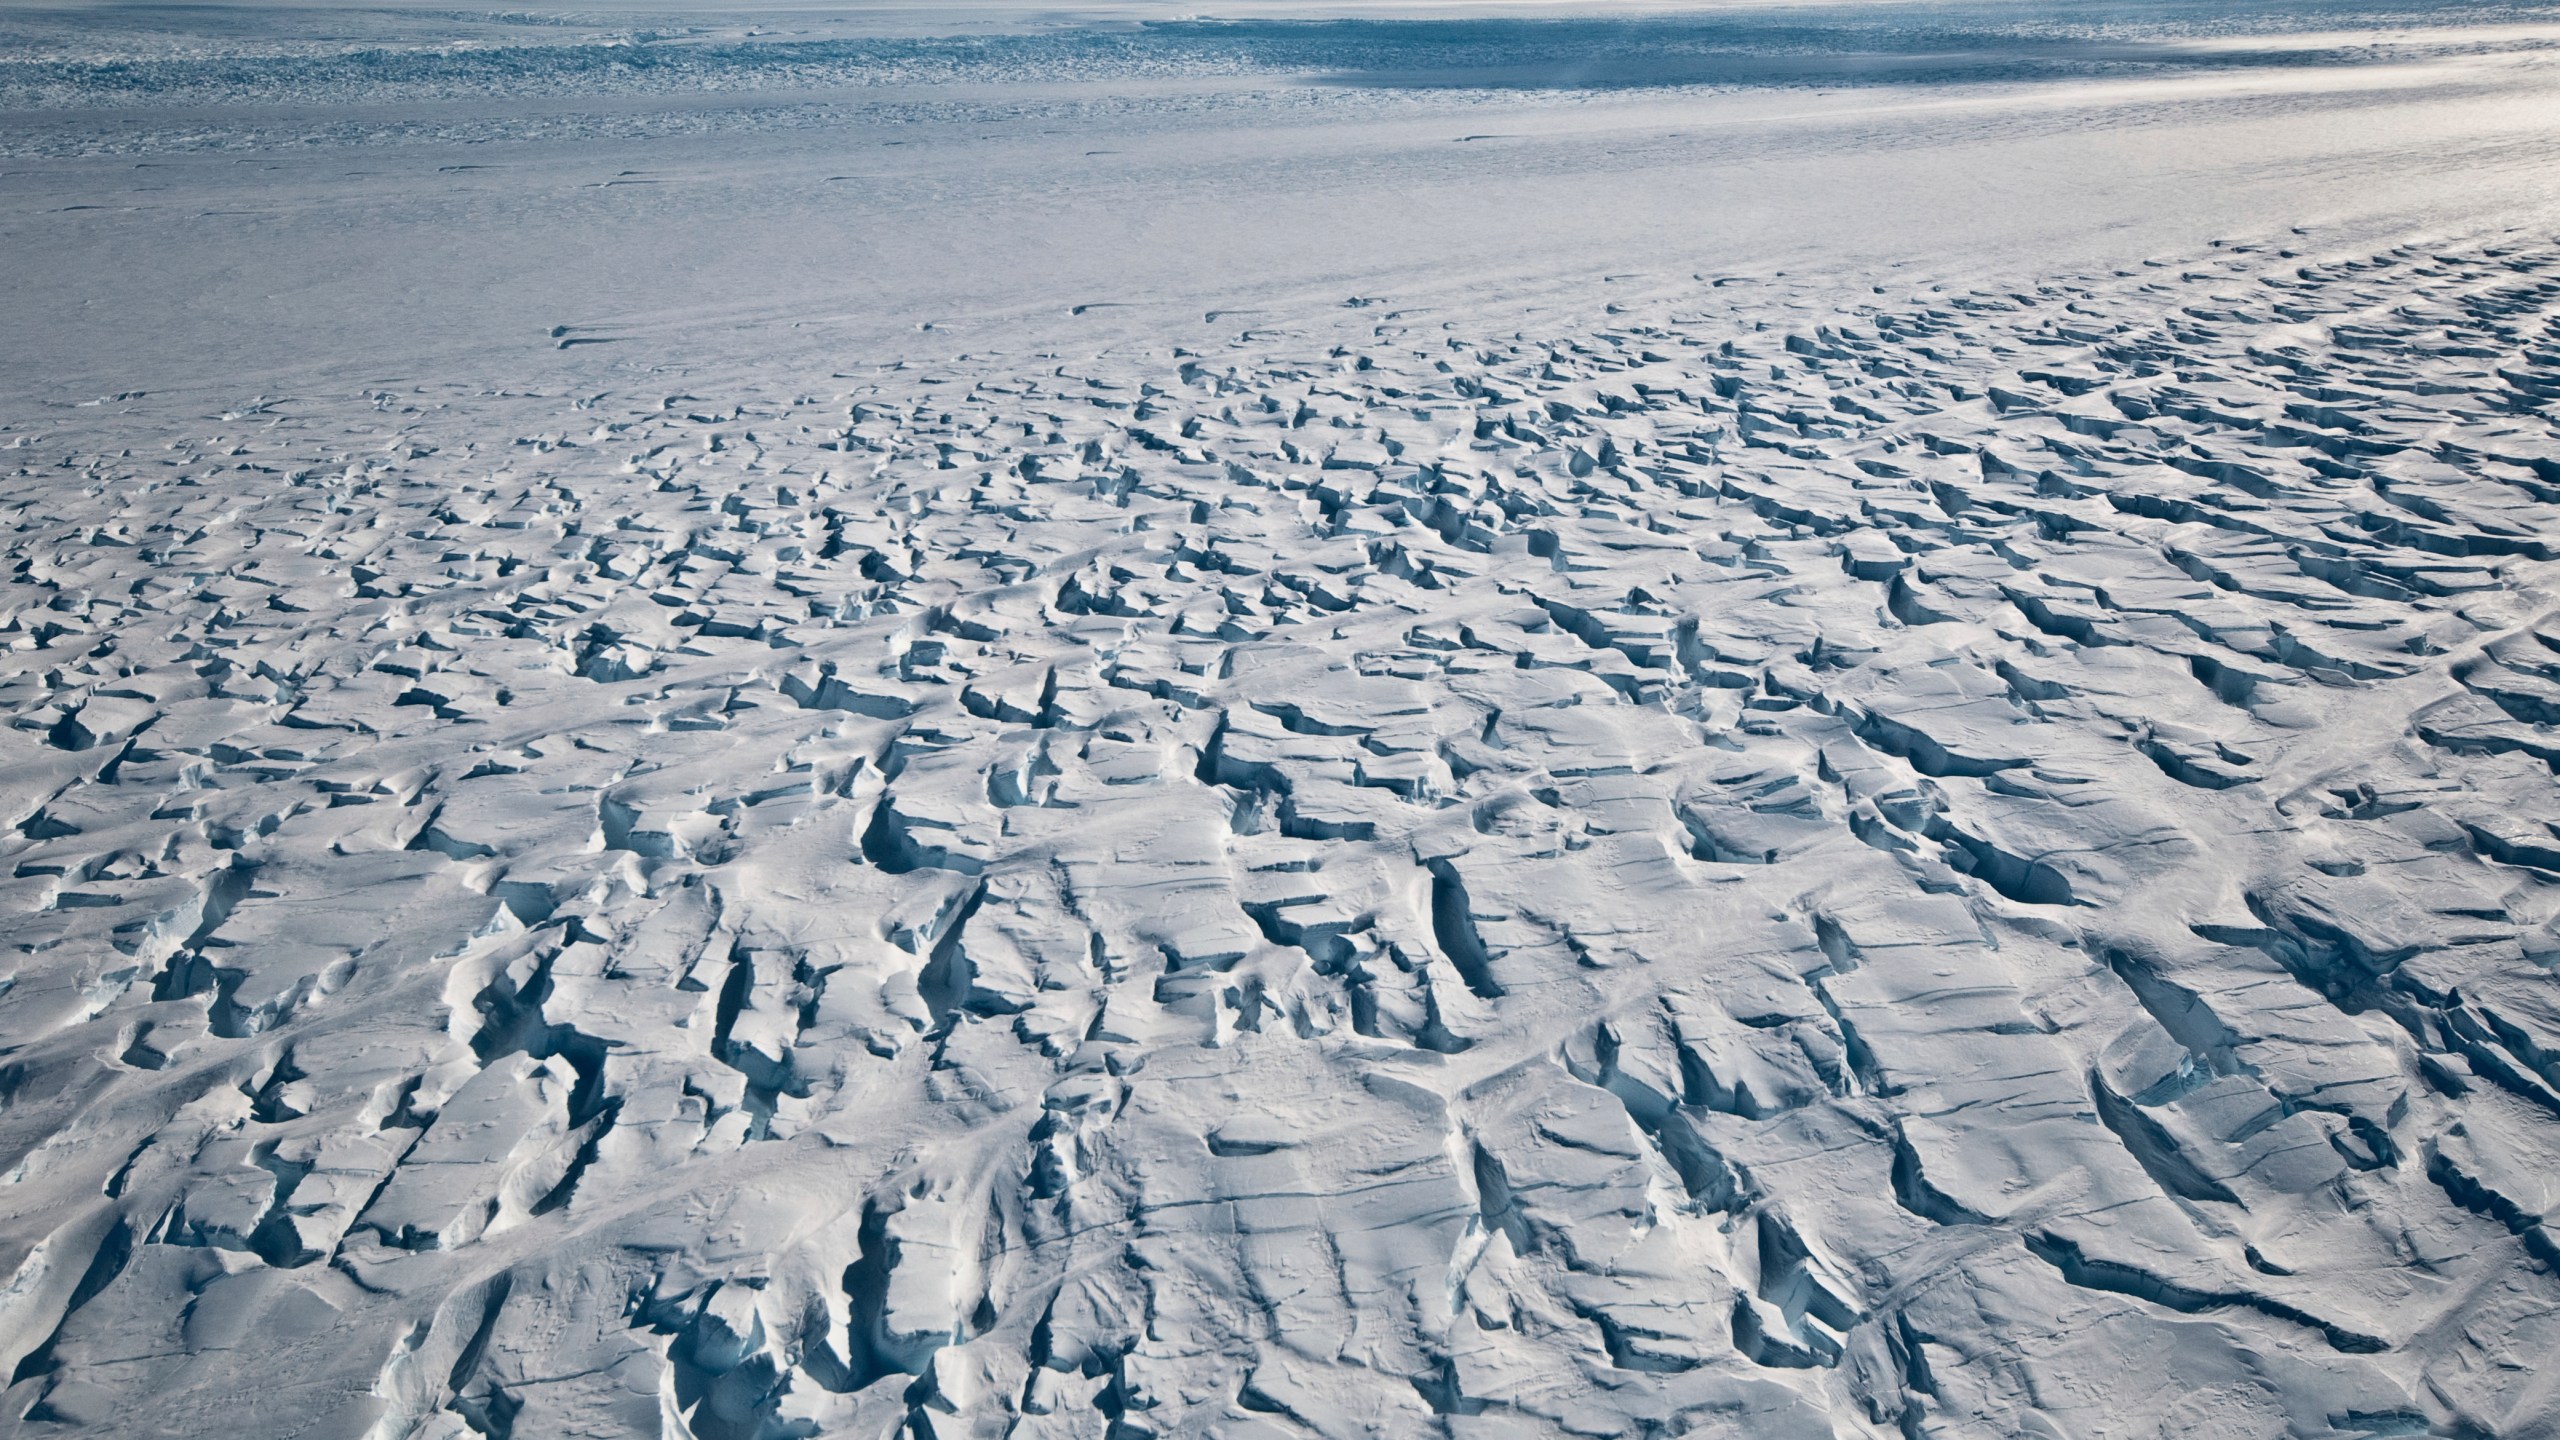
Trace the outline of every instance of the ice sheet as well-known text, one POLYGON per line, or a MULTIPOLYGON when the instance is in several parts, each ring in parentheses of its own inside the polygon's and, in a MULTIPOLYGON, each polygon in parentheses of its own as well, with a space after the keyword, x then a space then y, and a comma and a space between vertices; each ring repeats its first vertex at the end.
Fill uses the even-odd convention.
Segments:
POLYGON ((2548 1435, 2560 1421, 2546 1359, 2559 1344, 2560 958, 2560 267, 2542 11, 2002 7, 1266 19, 815 9, 603 17, 311 8, 0 11, 0 272, 10 316, 0 367, 0 1433, 265 1436, 2548 1435))

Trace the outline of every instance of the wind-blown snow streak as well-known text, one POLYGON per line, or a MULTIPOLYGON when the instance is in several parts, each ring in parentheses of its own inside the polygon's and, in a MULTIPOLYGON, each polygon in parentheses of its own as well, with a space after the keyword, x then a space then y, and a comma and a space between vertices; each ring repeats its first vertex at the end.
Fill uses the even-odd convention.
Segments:
POLYGON ((2526 242, 2314 266, 2261 250, 2089 281, 1806 311, 1783 286, 1723 286, 1587 334, 1467 334, 1382 313, 1356 349, 1258 331, 1203 350, 892 369, 819 389, 569 396, 442 389, 274 397, 216 417, 136 396, 7 428, 5 897, 0 1217, 6 1432, 448 1435, 1140 1434, 2547 1434, 2560 1420, 2545 1358, 2560 1349, 2559 1200, 2560 622, 2560 248, 2526 242))

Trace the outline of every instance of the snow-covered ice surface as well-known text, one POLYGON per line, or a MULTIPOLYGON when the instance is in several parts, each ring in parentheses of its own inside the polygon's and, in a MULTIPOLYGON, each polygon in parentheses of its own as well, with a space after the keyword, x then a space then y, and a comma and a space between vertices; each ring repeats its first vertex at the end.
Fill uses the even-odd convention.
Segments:
POLYGON ((1697 12, 1668 18, 1154 26, 812 11, 739 18, 124 8, 0 11, 0 397, 0 1166, 0 1434, 323 1436, 2548 1436, 2560 1433, 2560 797, 2560 155, 2542 12, 2160 7, 1697 12))

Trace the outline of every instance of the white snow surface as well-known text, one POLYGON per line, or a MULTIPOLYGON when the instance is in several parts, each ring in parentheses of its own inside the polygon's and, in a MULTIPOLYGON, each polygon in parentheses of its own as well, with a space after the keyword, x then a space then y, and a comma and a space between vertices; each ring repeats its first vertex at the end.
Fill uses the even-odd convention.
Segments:
POLYGON ((468 1437, 2560 1436, 2560 462, 2559 15, 2532 7, 2013 5, 1206 14, 827 8, 613 14, 267 7, 0 8, 0 1436, 468 1437))

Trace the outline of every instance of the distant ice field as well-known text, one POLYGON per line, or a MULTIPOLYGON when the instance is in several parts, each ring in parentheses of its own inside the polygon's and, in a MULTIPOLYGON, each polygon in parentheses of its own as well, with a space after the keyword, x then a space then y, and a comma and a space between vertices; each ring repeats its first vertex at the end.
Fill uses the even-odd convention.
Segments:
POLYGON ((787 12, 760 24, 726 20, 612 25, 536 14, 405 14, 396 10, 28 9, 0 30, 14 52, 0 67, 0 102, 13 108, 261 100, 293 103, 786 89, 966 82, 1002 84, 1273 76, 1337 83, 1569 89, 1670 85, 1909 84, 2062 79, 2142 72, 2371 63, 2380 58, 2548 44, 2546 8, 2327 4, 2306 6, 2099 5, 2056 11, 2000 4, 1732 8, 1599 18, 1181 19, 1078 24, 980 22, 980 33, 955 36, 863 35, 787 12))
POLYGON ((286 7, 0 9, 0 225, 12 338, 0 372, 16 388, 108 391, 284 373, 401 376, 460 362, 542 369, 558 324, 616 342, 598 364, 881 354, 1189 335, 1200 314, 1373 295, 1604 305, 1603 275, 1674 284, 1702 271, 1791 268, 1860 284, 1893 267, 1941 279, 2133 260, 2304 227, 2336 244, 2536 222, 2552 193, 2546 8, 1882 5, 1584 16, 1492 12, 1457 18, 1061 18, 1028 12, 488 13, 286 7))

